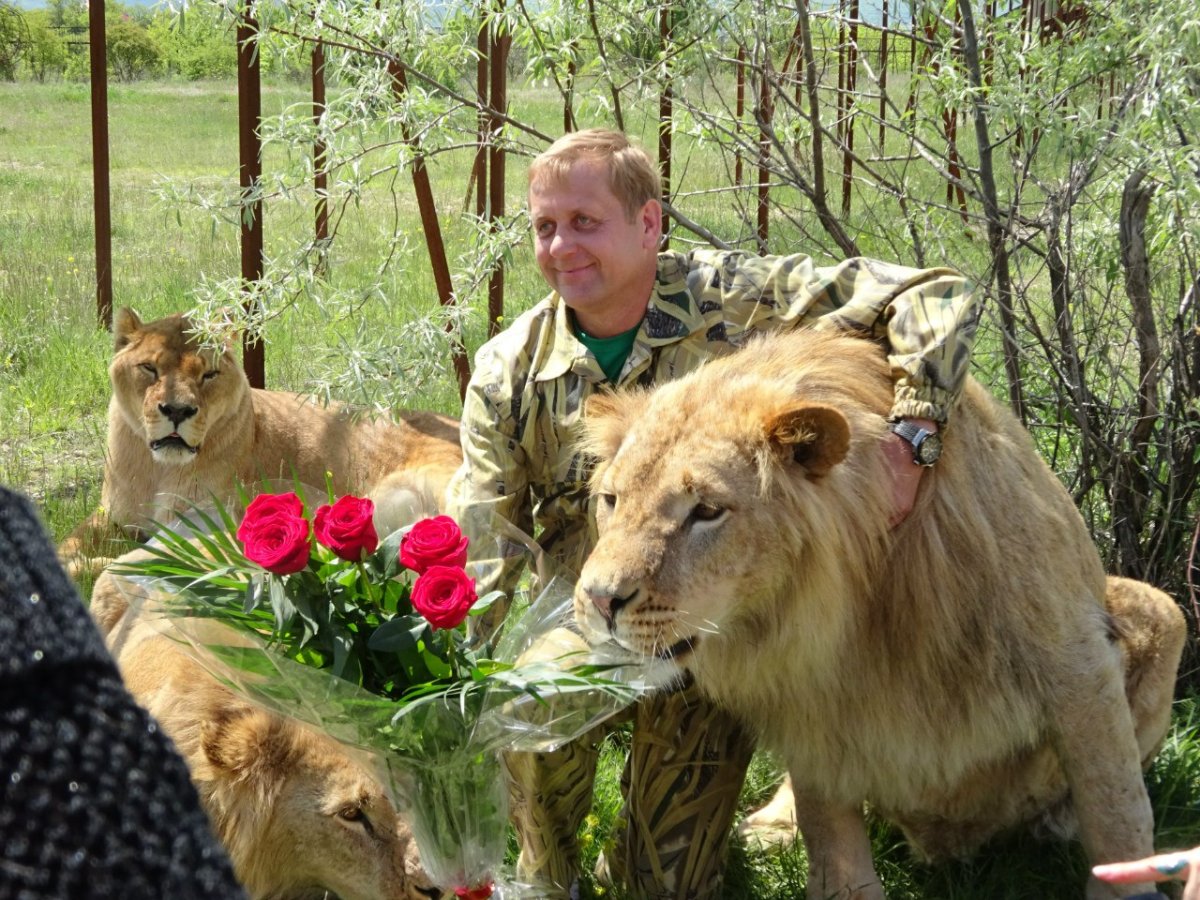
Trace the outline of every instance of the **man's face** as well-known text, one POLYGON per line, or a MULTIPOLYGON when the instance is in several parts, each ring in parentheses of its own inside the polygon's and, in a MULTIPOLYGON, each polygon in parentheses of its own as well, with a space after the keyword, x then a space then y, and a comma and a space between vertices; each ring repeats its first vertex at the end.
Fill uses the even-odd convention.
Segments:
POLYGON ((529 202, 534 231, 536 258, 544 278, 574 312, 579 326, 594 336, 609 336, 635 326, 642 318, 653 284, 661 226, 661 209, 657 201, 648 201, 631 222, 620 200, 609 190, 607 166, 590 160, 576 163, 561 181, 543 179, 530 186, 529 202))

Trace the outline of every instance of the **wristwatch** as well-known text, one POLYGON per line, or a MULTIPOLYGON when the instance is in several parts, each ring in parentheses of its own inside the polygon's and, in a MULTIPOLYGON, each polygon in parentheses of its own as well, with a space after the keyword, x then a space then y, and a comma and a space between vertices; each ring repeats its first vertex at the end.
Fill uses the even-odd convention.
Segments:
POLYGON ((942 449, 942 440, 939 433, 928 430, 908 421, 901 420, 889 423, 890 430, 912 445, 914 463, 919 466, 930 467, 939 459, 942 449))

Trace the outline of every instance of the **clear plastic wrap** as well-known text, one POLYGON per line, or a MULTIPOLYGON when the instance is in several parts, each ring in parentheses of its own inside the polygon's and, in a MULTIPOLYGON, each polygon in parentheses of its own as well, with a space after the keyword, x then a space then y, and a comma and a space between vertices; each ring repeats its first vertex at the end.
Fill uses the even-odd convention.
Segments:
MULTIPOLYGON (((444 889, 470 899, 522 896, 521 888, 503 876, 502 865, 507 844, 507 791, 500 754, 505 751, 550 750, 587 732, 623 709, 649 687, 640 668, 589 649, 574 630, 572 607, 573 582, 536 555, 536 544, 506 531, 496 536, 509 558, 517 547, 529 555, 529 569, 544 586, 532 603, 515 602, 487 659, 506 664, 488 675, 485 683, 466 681, 463 688, 401 702, 376 695, 329 672, 288 659, 262 637, 238 625, 238 615, 213 615, 212 600, 221 590, 236 593, 231 609, 255 593, 263 597, 279 587, 267 575, 256 585, 197 583, 138 574, 128 561, 106 577, 125 595, 135 616, 159 618, 157 627, 202 664, 215 678, 248 701, 318 729, 373 758, 378 771, 385 773, 398 807, 409 811, 425 870, 444 889)), ((188 516, 168 534, 197 542, 203 523, 228 528, 228 515, 188 516)), ((111 639, 120 642, 120 624, 111 639)))

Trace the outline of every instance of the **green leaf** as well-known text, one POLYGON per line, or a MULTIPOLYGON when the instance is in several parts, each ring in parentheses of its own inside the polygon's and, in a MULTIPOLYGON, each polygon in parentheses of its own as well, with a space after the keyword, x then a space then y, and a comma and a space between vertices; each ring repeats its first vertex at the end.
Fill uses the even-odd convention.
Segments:
POLYGON ((282 633, 296 614, 296 609, 285 589, 284 584, 280 577, 272 575, 269 579, 269 594, 277 631, 282 633))
POLYGON ((482 614, 488 610, 496 601, 505 596, 503 592, 498 591, 492 591, 477 599, 475 603, 471 606, 468 612, 468 616, 477 616, 482 614))
POLYGON ((399 653, 416 648, 425 628, 418 629, 413 627, 406 617, 398 617, 380 625, 368 639, 368 648, 373 651, 383 653, 392 652, 399 653))
POLYGON ((386 536, 380 543, 373 557, 373 564, 377 566, 384 578, 390 579, 396 577, 400 572, 405 571, 399 562, 399 548, 403 535, 401 531, 397 530, 386 536))
POLYGON ((262 588, 263 584, 261 579, 255 579, 248 582, 245 587, 243 606, 243 612, 248 614, 253 612, 258 609, 262 598, 262 588))

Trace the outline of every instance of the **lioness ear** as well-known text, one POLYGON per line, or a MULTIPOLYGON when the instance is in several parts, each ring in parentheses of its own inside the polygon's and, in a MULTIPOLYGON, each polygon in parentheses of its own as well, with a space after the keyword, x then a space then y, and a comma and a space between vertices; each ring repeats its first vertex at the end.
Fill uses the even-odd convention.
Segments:
POLYGON ((828 406, 811 405, 785 411, 769 418, 765 424, 766 439, 809 471, 810 475, 821 476, 845 459, 850 446, 850 431, 848 422, 838 410, 828 406))
POLYGON ((119 351, 129 343, 134 333, 142 327, 142 322, 134 310, 128 307, 123 307, 117 313, 113 324, 114 350, 119 351))
POLYGON ((234 703, 219 710, 201 724, 201 746, 205 756, 214 769, 243 780, 252 778, 257 774, 271 771, 279 761, 279 754, 283 748, 282 721, 266 712, 245 704, 234 703))

